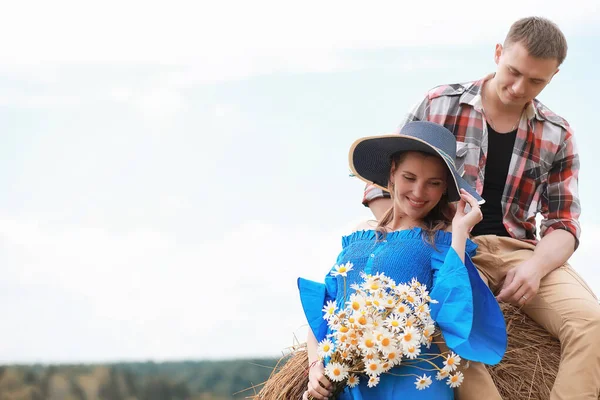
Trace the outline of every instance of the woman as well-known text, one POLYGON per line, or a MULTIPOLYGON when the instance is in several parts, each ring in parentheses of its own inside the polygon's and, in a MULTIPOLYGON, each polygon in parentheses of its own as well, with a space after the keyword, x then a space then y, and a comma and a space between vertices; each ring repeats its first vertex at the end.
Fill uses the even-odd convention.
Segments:
MULTIPOLYGON (((309 360, 309 383, 303 398, 325 399, 332 394, 332 385, 324 373, 324 363, 317 355, 317 346, 330 332, 323 315, 323 304, 333 299, 340 308, 347 302, 347 287, 360 281, 361 272, 371 275, 382 273, 399 283, 408 282, 415 278, 431 291, 430 296, 439 303, 431 305, 431 315, 443 334, 445 343, 454 352, 465 359, 492 364, 499 362, 506 348, 506 332, 502 313, 492 294, 480 278, 470 259, 477 246, 468 239, 470 230, 483 218, 478 204, 484 201, 457 172, 454 164, 456 143, 453 134, 443 127, 434 123, 417 121, 405 125, 400 134, 363 138, 356 141, 351 148, 349 156, 351 169, 358 178, 386 189, 391 193, 393 205, 374 228, 366 222, 342 240, 343 249, 335 264, 353 263, 353 268, 344 276, 327 276, 323 285, 300 278, 298 282, 302 304, 310 326, 307 343, 309 360)), ((364 377, 354 388, 346 388, 339 398, 346 399, 454 399, 451 383, 443 380, 432 380, 426 390, 419 390, 414 378, 432 370, 431 360, 441 369, 443 358, 434 357, 429 361, 400 365, 381 375, 377 386, 369 388, 364 377)), ((423 347, 423 354, 439 354, 440 350, 434 342, 429 350, 423 347)))

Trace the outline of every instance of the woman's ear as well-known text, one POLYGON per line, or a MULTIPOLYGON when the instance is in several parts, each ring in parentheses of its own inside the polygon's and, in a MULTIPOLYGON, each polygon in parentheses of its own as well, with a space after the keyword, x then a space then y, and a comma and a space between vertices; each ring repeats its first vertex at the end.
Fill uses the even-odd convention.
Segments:
POLYGON ((393 160, 392 162, 389 175, 389 184, 393 186, 394 184, 394 178, 396 167, 395 163, 393 160))

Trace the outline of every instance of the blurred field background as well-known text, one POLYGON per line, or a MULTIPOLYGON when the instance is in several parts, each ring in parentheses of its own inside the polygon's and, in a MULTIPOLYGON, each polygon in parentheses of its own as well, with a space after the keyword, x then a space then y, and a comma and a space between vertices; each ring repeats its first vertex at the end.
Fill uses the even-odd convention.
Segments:
POLYGON ((265 381, 268 377, 276 363, 277 359, 245 359, 222 361, 191 361, 156 363, 152 362, 103 364, 59 365, 17 365, 0 367, 0 400, 216 400, 243 399, 258 393, 260 386, 255 391, 251 388, 265 381))

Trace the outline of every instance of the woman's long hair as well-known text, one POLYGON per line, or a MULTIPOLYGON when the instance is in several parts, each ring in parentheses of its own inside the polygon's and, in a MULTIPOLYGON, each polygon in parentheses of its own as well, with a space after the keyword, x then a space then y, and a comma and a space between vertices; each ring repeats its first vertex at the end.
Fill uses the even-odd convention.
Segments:
MULTIPOLYGON (((455 211, 448 200, 447 189, 438 203, 423 219, 423 239, 430 244, 434 245, 435 239, 435 235, 438 230, 446 230, 451 224, 455 211)), ((392 206, 387 210, 375 229, 377 233, 377 240, 384 240, 388 232, 387 225, 392 221, 394 206, 396 200, 394 189, 390 178, 387 188, 392 200, 392 206)), ((391 156, 392 164, 390 176, 395 170, 404 160, 409 152, 399 152, 391 156)), ((416 152, 429 157, 435 157, 434 155, 422 152, 416 152)), ((447 176, 447 186, 452 181, 448 171, 447 176)))

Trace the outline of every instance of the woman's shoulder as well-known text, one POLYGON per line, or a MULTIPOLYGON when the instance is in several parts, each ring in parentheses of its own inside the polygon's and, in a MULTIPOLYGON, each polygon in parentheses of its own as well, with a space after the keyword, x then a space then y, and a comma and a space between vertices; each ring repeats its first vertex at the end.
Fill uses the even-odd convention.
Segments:
POLYGON ((357 232, 364 231, 369 231, 374 230, 377 228, 378 222, 377 220, 365 220, 360 222, 351 230, 350 234, 357 232))

